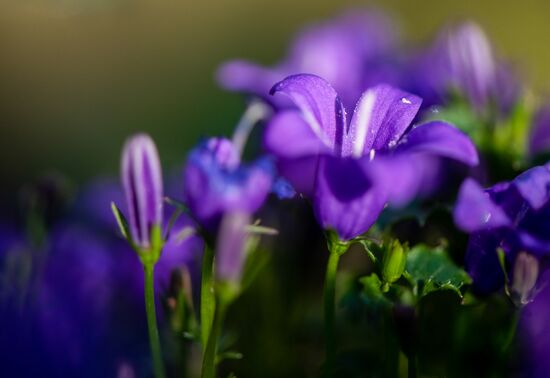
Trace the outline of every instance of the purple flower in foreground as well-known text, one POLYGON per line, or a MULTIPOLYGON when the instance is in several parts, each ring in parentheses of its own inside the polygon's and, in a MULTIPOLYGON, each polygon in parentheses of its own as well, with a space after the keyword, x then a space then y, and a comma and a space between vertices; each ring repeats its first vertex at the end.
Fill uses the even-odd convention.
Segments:
POLYGON ((413 71, 410 76, 414 83, 411 87, 425 99, 428 105, 449 103, 453 89, 457 91, 468 99, 476 109, 483 110, 491 101, 495 101, 500 110, 504 112, 512 107, 517 100, 520 91, 518 82, 507 67, 496 59, 490 41, 482 29, 476 24, 472 22, 467 22, 452 28, 444 30, 431 48, 426 52, 419 56, 413 64, 413 71))
POLYGON ((271 68, 262 67, 250 62, 239 60, 225 63, 218 72, 218 79, 222 86, 230 90, 256 95, 279 107, 285 107, 291 104, 283 98, 274 98, 267 96, 273 84, 294 73, 311 73, 323 77, 335 87, 346 105, 353 106, 353 103, 368 86, 384 81, 391 81, 396 74, 394 67, 388 60, 393 53, 396 45, 395 27, 383 14, 373 11, 354 11, 344 14, 337 19, 309 27, 300 34, 290 48, 287 56, 283 61, 271 68))
POLYGON ((151 232, 154 226, 161 226, 163 210, 163 188, 161 168, 157 150, 153 141, 148 135, 138 134, 128 139, 124 145, 121 164, 121 176, 128 209, 130 232, 135 245, 146 249, 151 246, 151 232))
POLYGON ((435 121, 408 130, 421 104, 420 98, 387 85, 378 85, 364 92, 358 102, 350 123, 346 119, 346 111, 335 90, 323 79, 314 75, 301 74, 289 77, 274 86, 271 93, 287 95, 299 109, 281 111, 271 120, 264 135, 266 148, 278 158, 281 171, 299 191, 312 197, 317 218, 324 228, 336 230, 342 239, 350 239, 368 230, 388 202, 396 204, 403 204, 415 196, 421 186, 422 179, 419 167, 425 159, 435 156, 447 157, 472 165, 477 164, 477 154, 473 145, 466 135, 452 126, 443 122, 435 121))
POLYGON ((241 164, 240 157, 231 141, 223 138, 210 138, 200 144, 190 152, 184 171, 184 191, 186 202, 195 217, 203 227, 210 231, 214 231, 218 226, 222 216, 226 212, 239 212, 253 213, 261 207, 271 190, 272 186, 274 171, 271 161, 265 158, 260 159, 248 165, 241 164))
MULTIPOLYGON (((514 277, 514 271, 523 276, 522 270, 533 272, 538 271, 532 264, 516 268, 519 253, 527 253, 539 259, 550 254, 550 171, 547 166, 540 166, 529 169, 510 182, 503 182, 484 190, 473 179, 467 179, 461 187, 454 212, 454 219, 459 228, 471 234, 466 257, 466 267, 474 282, 474 288, 481 293, 489 293, 504 287, 505 277, 498 258, 497 250, 504 252, 506 263, 510 268, 508 269, 512 287, 525 286, 522 282, 516 281, 522 277, 514 277)), ((530 262, 522 258, 518 262, 522 264, 530 262)))

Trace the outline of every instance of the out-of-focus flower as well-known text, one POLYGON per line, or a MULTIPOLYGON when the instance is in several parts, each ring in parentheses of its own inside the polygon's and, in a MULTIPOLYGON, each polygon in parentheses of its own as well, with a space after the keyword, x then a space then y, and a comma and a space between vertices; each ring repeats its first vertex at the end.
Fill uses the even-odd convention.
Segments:
POLYGON ((425 105, 446 104, 450 102, 453 93, 458 93, 468 99, 472 106, 481 111, 493 101, 497 105, 499 110, 504 112, 512 107, 518 99, 520 90, 518 82, 507 66, 496 59, 492 46, 488 38, 480 26, 472 22, 467 22, 444 30, 431 48, 414 58, 412 65, 412 71, 409 76, 412 83, 411 90, 424 98, 425 105))
POLYGON ((217 279, 222 282, 226 282, 239 284, 243 270, 246 257, 245 250, 248 234, 246 227, 251 224, 251 218, 250 214, 238 212, 226 214, 221 223, 217 242, 216 259, 216 266, 215 271, 217 279))
POLYGON ((529 154, 534 155, 550 152, 550 105, 545 105, 538 110, 535 115, 532 123, 532 127, 529 140, 529 154))
POLYGON ((421 103, 420 98, 387 85, 378 85, 364 92, 358 102, 350 123, 346 122, 346 111, 335 90, 323 79, 314 75, 302 74, 289 77, 274 86, 271 92, 285 95, 293 101, 298 109, 278 112, 269 124, 264 135, 266 148, 278 158, 281 171, 300 192, 312 197, 317 218, 323 228, 336 230, 343 240, 350 239, 368 230, 388 202, 395 204, 403 204, 418 194, 422 177, 418 173, 418 166, 426 158, 436 156, 451 158, 470 165, 477 164, 477 153, 472 143, 466 135, 449 124, 436 121, 409 129, 421 103))
MULTIPOLYGON (((513 268, 520 252, 528 253, 540 259, 550 253, 550 235, 548 231, 550 224, 550 172, 547 166, 538 166, 524 172, 510 182, 503 182, 485 190, 472 179, 467 179, 461 187, 454 212, 454 219, 459 228, 471 234, 466 257, 466 267, 473 280, 475 289, 481 293, 490 293, 503 287, 505 283, 505 276, 499 260, 497 250, 504 252, 507 265, 513 268)), ((518 267, 520 274, 523 268, 518 267)))
POLYGON ((268 158, 261 158, 248 165, 242 164, 240 158, 231 141, 223 138, 211 138, 201 143, 189 153, 188 159, 184 171, 184 191, 186 202, 194 216, 206 230, 213 231, 217 228, 223 214, 227 212, 243 212, 251 214, 260 208, 271 191, 274 173, 273 163, 268 158))
POLYGON ((239 60, 226 63, 218 70, 218 79, 222 86, 230 90, 247 93, 258 96, 279 107, 286 107, 291 103, 282 98, 274 98, 267 95, 273 84, 292 74, 299 73, 315 74, 324 78, 334 86, 347 106, 353 106, 355 101, 366 88, 382 81, 392 82, 397 73, 393 60, 396 44, 396 26, 383 14, 376 11, 359 11, 355 10, 344 14, 334 20, 309 27, 300 34, 291 46, 287 57, 278 64, 270 68, 262 67, 250 62, 239 60))
POLYGON ((121 167, 121 176, 128 209, 130 232, 134 243, 145 250, 151 247, 151 232, 154 227, 161 227, 163 211, 163 186, 160 162, 155 144, 149 136, 144 134, 139 134, 128 139, 123 148, 121 167))

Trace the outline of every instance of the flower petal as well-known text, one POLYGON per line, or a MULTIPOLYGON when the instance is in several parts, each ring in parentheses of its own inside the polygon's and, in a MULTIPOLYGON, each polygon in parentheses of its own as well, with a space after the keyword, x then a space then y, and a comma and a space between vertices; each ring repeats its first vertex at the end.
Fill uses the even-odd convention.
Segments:
POLYGON ((477 182, 469 178, 465 180, 460 189, 454 210, 453 216, 456 224, 465 232, 470 232, 507 226, 513 224, 506 214, 490 197, 489 193, 486 193, 477 182))
POLYGON ((543 166, 539 166, 530 169, 517 176, 513 181, 513 183, 517 188, 522 197, 534 208, 538 209, 547 203, 550 198, 550 170, 543 166))
POLYGON ((357 104, 351 121, 349 133, 347 134, 343 152, 344 156, 350 156, 359 157, 369 153, 370 149, 379 150, 394 146, 405 131, 409 127, 420 107, 422 100, 418 97, 385 84, 380 84, 364 92, 357 104))
POLYGON ((479 161, 477 152, 473 143, 467 135, 450 124, 440 121, 433 121, 421 125, 412 129, 411 131, 407 133, 398 146, 396 152, 412 152, 427 153, 441 156, 453 159, 472 166, 477 165, 479 161))
POLYGON ((306 156, 317 155, 320 153, 329 153, 330 149, 319 138, 298 111, 292 110, 279 112, 271 119, 266 128, 264 134, 264 145, 267 151, 280 158, 296 158, 306 156))
POLYGON ((386 197, 383 191, 370 180, 356 159, 343 159, 330 156, 321 156, 319 160, 319 166, 314 197, 314 210, 319 223, 326 229, 335 229, 342 240, 349 240, 367 231, 374 224, 386 204, 386 197))
POLYGON ((465 266, 467 271, 472 278, 474 291, 480 294, 488 294, 497 290, 504 286, 505 278, 498 258, 497 249, 501 245, 502 236, 492 231, 483 231, 472 234, 469 240, 468 247, 465 258, 465 266))
POLYGON ((317 137, 324 143, 331 148, 340 147, 342 144, 345 122, 345 112, 341 101, 336 92, 328 82, 317 76, 309 74, 300 74, 288 77, 274 86, 271 90, 270 94, 275 94, 279 92, 289 97, 301 111, 305 119, 317 137))

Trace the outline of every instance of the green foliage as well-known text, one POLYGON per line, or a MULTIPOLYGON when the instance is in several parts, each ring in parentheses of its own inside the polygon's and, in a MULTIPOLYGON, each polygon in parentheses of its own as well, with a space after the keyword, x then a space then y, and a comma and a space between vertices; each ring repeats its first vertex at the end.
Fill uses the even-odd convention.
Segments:
POLYGON ((418 298, 422 298, 430 293, 441 290, 451 290, 463 298, 463 288, 472 282, 468 274, 451 260, 446 251, 440 248, 431 248, 425 245, 417 245, 407 254, 407 261, 404 275, 413 287, 414 292, 418 298))

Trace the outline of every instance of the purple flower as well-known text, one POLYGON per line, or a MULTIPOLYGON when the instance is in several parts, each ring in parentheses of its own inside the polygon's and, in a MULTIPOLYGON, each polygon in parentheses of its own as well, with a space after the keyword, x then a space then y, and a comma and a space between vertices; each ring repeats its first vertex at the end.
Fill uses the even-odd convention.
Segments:
POLYGON ((290 103, 282 98, 274 98, 267 96, 273 84, 294 73, 310 73, 323 77, 337 89, 346 105, 353 106, 354 102, 368 86, 384 81, 391 81, 397 74, 389 56, 393 54, 396 44, 396 28, 385 15, 374 11, 359 11, 355 10, 344 14, 337 19, 312 26, 302 31, 292 45, 287 56, 283 61, 271 68, 265 68, 243 60, 231 61, 222 66, 218 72, 218 79, 222 86, 230 90, 256 95, 279 107, 287 107, 290 103))
POLYGON ((246 255, 245 247, 248 237, 248 233, 245 227, 251 224, 251 218, 250 214, 239 212, 233 212, 225 215, 221 223, 218 237, 216 255, 216 267, 215 271, 217 279, 222 282, 239 283, 243 271, 246 255))
POLYGON ((473 145, 466 135, 449 124, 437 121, 410 128, 412 122, 421 104, 420 98, 387 85, 378 85, 364 92, 358 102, 350 123, 346 122, 346 111, 335 90, 323 79, 315 75, 303 74, 289 77, 274 86, 271 93, 287 95, 299 109, 280 111, 269 123, 264 136, 264 142, 267 150, 276 156, 282 172, 298 190, 312 198, 317 219, 324 228, 336 230, 342 239, 350 239, 368 230, 388 202, 400 205, 415 197, 423 181, 418 168, 427 157, 438 156, 450 158, 472 165, 477 164, 477 154, 473 145))
POLYGON ((186 202, 194 216, 207 231, 214 231, 218 226, 222 216, 226 212, 240 212, 253 213, 261 207, 271 190, 273 179, 274 171, 271 161, 265 158, 260 159, 248 165, 241 164, 240 157, 231 141, 223 138, 211 138, 201 143, 189 153, 188 159, 184 171, 184 191, 186 202))
POLYGON ((500 289, 505 283, 505 278, 498 259, 497 248, 505 253, 507 266, 514 267, 509 269, 510 275, 514 273, 517 256, 521 252, 526 252, 540 259, 550 253, 550 202, 550 172, 547 166, 539 166, 527 170, 510 182, 499 183, 484 191, 474 179, 468 179, 462 184, 454 211, 454 218, 458 227, 471 234, 466 257, 466 267, 473 279, 475 289, 481 293, 489 293, 500 289))
POLYGON ((490 42, 488 38, 479 25, 472 22, 467 22, 444 30, 431 48, 426 52, 413 59, 411 77, 412 84, 410 88, 424 98, 428 105, 449 103, 453 90, 465 96, 476 109, 483 110, 488 106, 491 100, 496 101, 500 110, 504 112, 512 107, 517 100, 520 91, 519 84, 508 67, 497 60, 490 42))
POLYGON ((163 208, 163 188, 161 168, 157 150, 153 141, 148 135, 138 134, 128 139, 124 145, 121 164, 121 176, 128 209, 130 230, 133 241, 140 247, 146 249, 151 247, 150 237, 152 228, 156 226, 161 227, 163 208))
POLYGON ((547 105, 540 108, 536 113, 533 120, 531 133, 529 140, 529 153, 532 155, 536 155, 542 153, 546 153, 550 151, 550 106, 547 105))

